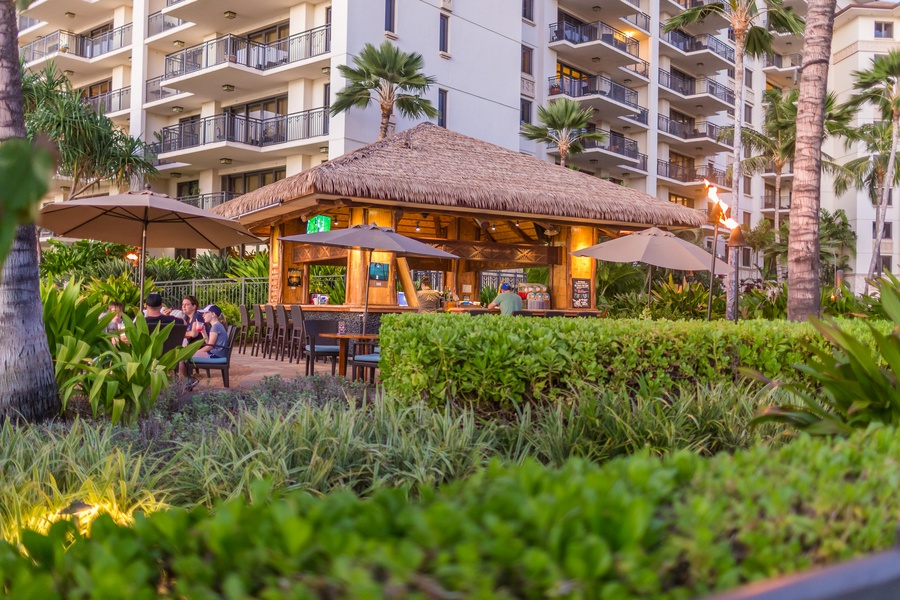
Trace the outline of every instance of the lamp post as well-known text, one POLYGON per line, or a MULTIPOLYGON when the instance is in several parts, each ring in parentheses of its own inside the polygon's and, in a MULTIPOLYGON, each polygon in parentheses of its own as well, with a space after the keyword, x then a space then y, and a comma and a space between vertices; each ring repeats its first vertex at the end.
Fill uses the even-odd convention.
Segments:
POLYGON ((711 321, 711 315, 714 291, 715 271, 716 267, 717 249, 720 219, 721 220, 723 216, 721 207, 719 202, 716 202, 710 210, 709 217, 714 223, 714 232, 712 244, 712 256, 710 270, 709 291, 707 313, 707 321, 711 321))
MULTIPOLYGON (((731 252, 737 251, 742 248, 747 246, 746 240, 742 232, 740 225, 738 223, 731 231, 727 245, 731 252)), ((737 292, 734 296, 734 320, 738 323, 739 315, 740 277, 740 257, 734 261, 736 271, 735 274, 737 285, 737 292)))

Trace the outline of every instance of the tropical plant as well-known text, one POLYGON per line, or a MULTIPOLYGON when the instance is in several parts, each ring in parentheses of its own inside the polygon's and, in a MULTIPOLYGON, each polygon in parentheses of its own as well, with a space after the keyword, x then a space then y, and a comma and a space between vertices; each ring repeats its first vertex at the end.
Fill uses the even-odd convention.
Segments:
POLYGON ((533 267, 531 268, 525 268, 526 282, 531 283, 539 283, 545 285, 549 285, 549 268, 545 267, 533 267))
POLYGON ((40 268, 42 277, 50 277, 69 276, 87 272, 99 262, 112 258, 123 258, 132 246, 89 240, 81 240, 71 243, 50 239, 48 243, 50 248, 42 252, 40 268))
POLYGON ((205 253, 197 256, 194 261, 194 267, 197 279, 220 279, 225 278, 230 266, 229 258, 212 253, 205 253))
MULTIPOLYGON (((892 50, 888 54, 876 57, 870 69, 854 72, 854 87, 856 91, 846 103, 849 108, 856 109, 869 102, 879 109, 882 119, 890 124, 880 123, 867 126, 870 130, 860 129, 871 135, 870 140, 877 142, 878 154, 883 154, 886 134, 890 136, 888 156, 883 159, 884 164, 871 170, 879 174, 874 177, 879 185, 876 189, 879 199, 876 205, 875 236, 873 253, 867 276, 872 277, 880 264, 880 246, 883 235, 885 215, 889 195, 897 178, 896 166, 898 143, 900 139, 900 51, 892 50), (884 184, 891 181, 891 185, 884 184)), ((867 143, 867 151, 872 152, 871 144, 867 143)))
POLYGON ((596 286, 596 293, 598 298, 609 297, 630 292, 639 292, 644 288, 647 275, 644 267, 629 263, 618 263, 598 260, 595 274, 596 286))
POLYGON ((32 223, 37 209, 37 201, 47 192, 53 160, 47 151, 34 151, 24 140, 27 136, 24 118, 24 106, 18 48, 18 23, 15 2, 0 2, 0 89, 4 90, 0 102, 0 112, 3 116, 3 126, 0 132, 0 239, 0 363, 0 417, 30 420, 42 419, 58 412, 59 400, 53 366, 43 325, 36 238, 38 233, 32 223))
MULTIPOLYGON (((794 13, 792 9, 784 6, 783 0, 771 0, 762 5, 753 0, 725 0, 696 5, 668 19, 662 28, 667 32, 678 31, 692 26, 709 18, 718 16, 729 21, 735 42, 735 57, 734 76, 736 93, 734 110, 732 187, 734 194, 733 214, 738 214, 742 180, 741 163, 743 157, 742 122, 745 89, 744 80, 744 54, 754 57, 760 57, 773 52, 773 32, 797 34, 803 34, 803 19, 794 13)), ((737 309, 738 287, 738 277, 733 275, 728 277, 726 318, 733 318, 737 309)), ((730 257, 732 266, 737 267, 737 252, 730 257)))
POLYGON ((482 306, 486 306, 492 302, 497 296, 499 292, 497 287, 487 285, 482 287, 479 291, 479 301, 482 306))
POLYGON ((310 266, 310 275, 309 290, 311 294, 325 294, 329 296, 329 303, 334 304, 343 304, 346 297, 346 267, 337 267, 317 265, 310 266))
POLYGON ((818 248, 819 208, 821 192, 821 152, 825 129, 824 125, 828 70, 831 59, 831 45, 837 0, 809 0, 806 21, 802 59, 803 66, 800 81, 797 108, 795 157, 788 254, 788 315, 790 320, 803 321, 818 314, 820 308, 819 273, 820 269, 818 248))
POLYGON ((336 98, 330 109, 331 117, 355 108, 365 108, 374 100, 382 111, 378 140, 386 138, 395 107, 407 118, 436 118, 439 113, 429 100, 422 97, 435 82, 435 77, 423 75, 424 60, 421 54, 403 52, 386 40, 377 48, 368 42, 352 60, 355 66, 338 65, 341 75, 349 81, 348 85, 337 93, 336 98))
MULTIPOLYGON (((83 293, 91 304, 106 306, 112 301, 119 301, 125 306, 125 315, 134 316, 141 312, 144 300, 141 296, 139 287, 129 276, 124 275, 117 277, 111 276, 105 280, 94 279, 87 286, 83 293)), ((148 279, 145 283, 145 295, 157 290, 153 280, 148 279)))
MULTIPOLYGON (((846 331, 840 325, 812 318, 813 325, 833 346, 831 350, 809 347, 814 357, 808 364, 797 365, 797 369, 811 378, 821 389, 820 395, 795 385, 785 387, 804 403, 769 406, 756 421, 785 423, 812 434, 823 435, 848 435, 856 428, 867 428, 871 423, 900 424, 900 336, 893 332, 884 333, 867 323, 875 350, 856 335, 846 331)), ((894 288, 882 288, 881 293, 881 305, 895 325, 900 325, 900 296, 894 288)))
POLYGON ((565 167, 567 158, 571 155, 575 155, 583 151, 584 141, 602 142, 607 139, 607 134, 602 132, 589 130, 590 121, 594 114, 594 109, 588 107, 583 109, 578 101, 568 98, 561 98, 545 106, 538 107, 538 119, 541 124, 534 124, 526 123, 522 124, 521 134, 524 138, 555 146, 560 155, 560 166, 565 167))
POLYGON ((110 278, 122 278, 134 280, 135 265, 127 259, 111 257, 89 265, 81 271, 84 279, 95 279, 106 280, 110 278))
POLYGON ((57 349, 65 337, 73 337, 86 344, 91 357, 97 356, 110 348, 108 341, 110 337, 104 330, 111 321, 114 315, 103 315, 108 305, 99 303, 82 295, 82 285, 71 278, 61 289, 48 280, 41 283, 41 298, 48 345, 52 354, 56 355, 57 349))
POLYGON ((145 277, 158 281, 176 281, 193 279, 194 273, 194 268, 192 262, 182 257, 173 258, 169 257, 150 257, 146 259, 145 268, 145 277))
POLYGON ((234 257, 229 260, 229 269, 226 275, 230 278, 267 278, 269 275, 269 253, 267 252, 257 252, 246 257, 234 257))

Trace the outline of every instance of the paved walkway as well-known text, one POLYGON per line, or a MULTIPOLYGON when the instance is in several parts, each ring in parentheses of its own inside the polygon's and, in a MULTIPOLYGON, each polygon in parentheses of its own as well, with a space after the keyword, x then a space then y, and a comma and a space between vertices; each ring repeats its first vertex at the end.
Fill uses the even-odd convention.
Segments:
MULTIPOLYGON (((237 348, 232 354, 230 372, 230 387, 247 389, 253 387, 262 382, 263 378, 278 375, 285 379, 292 379, 305 374, 305 359, 299 363, 289 363, 287 359, 283 361, 255 356, 251 356, 249 347, 246 354, 240 354, 237 348)), ((201 371, 198 375, 200 382, 194 391, 200 391, 206 389, 224 389, 220 371, 211 371, 211 378, 207 380, 205 372, 201 371)), ((331 362, 320 362, 315 363, 315 373, 323 375, 331 375, 331 362)))

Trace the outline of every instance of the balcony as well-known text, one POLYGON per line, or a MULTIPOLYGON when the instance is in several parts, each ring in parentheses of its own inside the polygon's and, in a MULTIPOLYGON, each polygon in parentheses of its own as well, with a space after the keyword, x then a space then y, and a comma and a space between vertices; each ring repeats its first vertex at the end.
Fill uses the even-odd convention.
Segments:
POLYGON ((185 112, 189 113, 200 110, 203 102, 202 98, 193 94, 165 85, 164 77, 160 76, 147 80, 145 88, 145 111, 168 116, 174 112, 178 113, 185 112))
POLYGON ((660 97, 666 99, 680 111, 689 114, 705 114, 714 113, 734 107, 735 101, 735 93, 733 89, 714 80, 705 77, 697 78, 684 78, 659 69, 660 97))
MULTIPOLYGON (((776 197, 774 192, 767 190, 764 196, 763 210, 774 211, 776 207, 776 197)), ((791 191, 786 192, 782 191, 782 196, 779 211, 788 211, 791 207, 791 191)))
MULTIPOLYGON (((602 141, 587 140, 582 142, 583 152, 569 158, 569 162, 585 168, 594 169, 600 168, 607 169, 617 169, 623 165, 629 165, 633 167, 639 164, 640 156, 636 141, 608 131, 597 129, 596 132, 606 134, 606 139, 602 141)), ((548 150, 549 154, 558 155, 558 147, 554 144, 550 144, 548 150)))
POLYGON ((799 74, 798 69, 802 61, 802 56, 798 54, 783 55, 776 54, 765 56, 763 67, 766 78, 778 87, 789 87, 796 85, 799 74))
MULTIPOLYGON (((603 17, 611 22, 614 20, 623 18, 640 10, 640 4, 639 0, 606 0, 602 6, 602 11, 603 17)), ((596 11, 595 8, 599 4, 597 0, 565 0, 565 3, 560 2, 560 7, 564 5, 566 10, 571 11, 575 14, 589 15, 596 11)))
POLYGON ((774 27, 767 23, 766 27, 772 36, 772 48, 777 54, 786 55, 791 53, 798 48, 802 48, 803 42, 802 34, 798 35, 790 33, 777 31, 774 27))
POLYGON ((104 73, 115 66, 128 63, 129 51, 132 41, 132 24, 127 25, 95 37, 78 35, 68 31, 59 30, 20 47, 20 56, 28 69, 41 69, 46 61, 53 59, 59 70, 73 70, 81 77, 97 76, 104 73))
POLYGON ((687 166, 674 164, 658 158, 657 165, 657 176, 682 187, 693 188, 704 185, 704 179, 708 180, 722 190, 730 189, 730 185, 726 182, 725 171, 718 169, 712 164, 697 166, 687 166))
POLYGON ((283 157, 294 154, 318 152, 322 145, 327 143, 329 120, 326 107, 296 113, 260 119, 226 113, 165 127, 158 134, 159 144, 158 155, 161 160, 190 164, 202 168, 219 168, 224 158, 229 161, 223 164, 256 162, 265 157, 283 157))
POLYGON ((567 77, 558 78, 554 77, 549 78, 548 85, 550 97, 560 95, 578 99, 583 106, 593 108, 603 114, 606 119, 619 125, 628 125, 633 122, 647 126, 648 110, 638 104, 638 92, 621 85, 604 76, 594 76, 588 78, 578 79, 567 77), (617 119, 628 119, 620 124, 617 119))
POLYGON ((93 108, 95 112, 104 114, 115 121, 117 116, 126 117, 131 105, 131 87, 127 87, 97 96, 86 98, 87 103, 93 108))
POLYGON ((735 49, 731 46, 711 35, 690 36, 680 31, 665 32, 661 30, 660 39, 663 43, 660 47, 660 54, 670 57, 677 64, 686 65, 688 69, 693 70, 696 66, 708 71, 712 70, 717 71, 734 67, 735 49))
POLYGON ((731 149, 729 145, 718 141, 723 128, 717 124, 702 121, 690 124, 675 121, 664 115, 658 114, 658 129, 670 146, 688 154, 700 153, 704 156, 731 149))
POLYGON ((171 51, 176 40, 182 45, 187 44, 193 45, 203 41, 202 37, 191 31, 191 23, 159 11, 148 16, 148 30, 146 44, 151 47, 161 52, 167 52, 171 51))
MULTIPOLYGON (((782 180, 791 179, 793 178, 793 163, 792 161, 785 164, 782 169, 781 174, 782 180)), ((762 174, 764 178, 775 180, 775 167, 773 162, 770 162, 767 166, 765 171, 762 174)))
POLYGON ((559 22, 550 25, 550 48, 557 51, 563 58, 584 63, 594 62, 601 63, 608 69, 626 66, 640 60, 639 51, 639 42, 626 34, 602 22, 598 22, 575 25, 559 22))
POLYGON ((629 15, 621 18, 621 20, 630 24, 644 32, 646 32, 649 36, 650 30, 650 15, 640 12, 635 14, 629 15))
MULTIPOLYGON (((285 19, 290 14, 291 8, 298 5, 297 0, 255 0, 251 3, 241 0, 181 0, 177 2, 167 1, 166 6, 161 10, 165 14, 191 23, 191 34, 202 38, 215 33, 230 31, 246 31, 260 23, 268 22, 274 19, 285 19)), ((312 0, 309 4, 320 4, 325 0, 312 0)))
POLYGON ((185 49, 166 56, 164 81, 168 84, 186 92, 203 93, 207 99, 224 99, 235 89, 249 91, 260 85, 264 78, 269 82, 283 82, 302 77, 321 77, 321 69, 330 64, 331 33, 329 24, 268 44, 255 43, 241 37, 229 34, 185 49), (232 86, 230 90, 223 90, 221 86, 232 86))
POLYGON ((96 27, 98 23, 102 23, 110 18, 116 9, 126 4, 119 0, 34 0, 27 9, 22 11, 22 16, 52 24, 56 27, 63 25, 71 30, 78 31, 96 27))
POLYGON ((179 197, 178 200, 186 204, 205 210, 209 210, 240 195, 233 192, 218 192, 214 193, 210 193, 187 196, 179 197))
MULTIPOLYGON (((730 26, 730 18, 729 20, 730 9, 729 4, 725 1, 724 6, 725 12, 712 12, 703 19, 685 29, 692 35, 709 34, 717 32, 730 26)), ((668 10, 674 14, 690 8, 715 4, 722 6, 721 0, 662 0, 661 6, 661 10, 670 9, 668 10)))
POLYGON ((18 40, 21 45, 37 39, 44 30, 50 27, 48 23, 37 19, 22 15, 18 15, 18 40))

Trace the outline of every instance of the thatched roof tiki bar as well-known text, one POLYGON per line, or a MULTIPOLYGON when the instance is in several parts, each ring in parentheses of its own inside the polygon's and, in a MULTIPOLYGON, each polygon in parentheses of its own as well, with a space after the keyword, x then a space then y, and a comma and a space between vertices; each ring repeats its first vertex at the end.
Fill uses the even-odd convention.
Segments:
MULTIPOLYGON (((397 311, 397 279, 412 307, 417 304, 410 269, 444 271, 444 286, 478 301, 480 271, 550 266, 551 307, 571 310, 573 279, 594 279, 594 259, 571 256, 571 252, 597 243, 600 230, 616 235, 623 230, 642 229, 653 225, 665 228, 701 227, 706 221, 705 214, 640 192, 429 124, 423 124, 244 195, 213 209, 221 215, 238 218, 252 233, 270 238, 270 303, 307 303, 310 264, 347 265, 346 311, 361 310, 369 281, 368 252, 279 242, 280 237, 307 232, 307 221, 322 214, 331 218, 332 229, 373 222, 461 257, 458 261, 396 257, 375 251, 371 262, 391 264, 387 281, 371 281, 370 302, 373 312, 397 311), (303 269, 302 285, 287 287, 287 271, 298 268, 303 269)), ((591 283, 590 308, 597 307, 591 283)))

